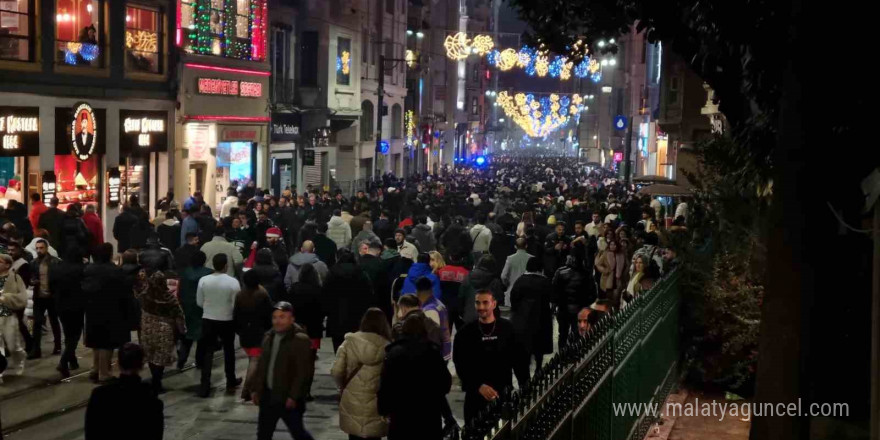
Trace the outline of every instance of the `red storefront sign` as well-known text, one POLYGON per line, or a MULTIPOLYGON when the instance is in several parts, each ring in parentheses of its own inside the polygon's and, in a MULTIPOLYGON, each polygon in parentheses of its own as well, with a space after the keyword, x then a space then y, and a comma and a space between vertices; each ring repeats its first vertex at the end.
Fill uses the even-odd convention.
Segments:
POLYGON ((198 78, 198 94, 212 95, 235 96, 258 98, 262 96, 262 83, 213 78, 198 78))

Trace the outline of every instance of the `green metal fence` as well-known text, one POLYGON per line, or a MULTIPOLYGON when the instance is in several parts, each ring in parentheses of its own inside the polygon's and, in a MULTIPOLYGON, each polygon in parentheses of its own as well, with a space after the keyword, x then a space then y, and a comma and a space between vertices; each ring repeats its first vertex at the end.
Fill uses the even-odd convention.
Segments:
POLYGON ((492 404, 462 436, 466 440, 641 440, 656 419, 656 415, 646 415, 644 411, 633 414, 615 414, 614 407, 619 404, 658 404, 659 410, 676 381, 680 356, 679 341, 679 272, 674 271, 661 280, 647 293, 636 299, 623 310, 604 319, 592 329, 590 335, 557 353, 549 363, 535 374, 529 384, 492 404))

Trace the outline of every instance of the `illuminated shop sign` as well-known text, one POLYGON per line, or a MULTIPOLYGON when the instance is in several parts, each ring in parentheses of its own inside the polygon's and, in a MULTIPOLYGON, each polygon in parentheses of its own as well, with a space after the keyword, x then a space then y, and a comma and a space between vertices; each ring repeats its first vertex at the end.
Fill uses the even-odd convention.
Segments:
POLYGON ((42 190, 43 200, 46 205, 50 204, 51 200, 55 195, 57 190, 56 185, 56 177, 53 171, 44 171, 42 178, 42 190))
POLYGON ((167 123, 168 113, 161 111, 136 111, 120 110, 120 143, 121 151, 126 152, 146 151, 155 152, 167 150, 167 123))
POLYGON ((300 131, 301 127, 301 115, 297 113, 273 113, 271 119, 271 140, 274 142, 294 142, 301 139, 300 131))
POLYGON ((80 161, 84 161, 89 159, 94 154, 97 141, 98 128, 94 112, 89 104, 82 102, 75 105, 73 111, 73 117, 70 122, 71 128, 71 148, 74 155, 80 161))
POLYGON ((198 93, 206 95, 238 96, 243 97, 258 98, 262 96, 262 83, 214 78, 198 78, 198 93))
POLYGON ((108 204, 112 207, 118 206, 120 202, 121 173, 118 167, 113 167, 108 170, 108 204))
POLYGON ((4 107, 0 106, 0 156, 22 156, 39 155, 39 107, 4 107))

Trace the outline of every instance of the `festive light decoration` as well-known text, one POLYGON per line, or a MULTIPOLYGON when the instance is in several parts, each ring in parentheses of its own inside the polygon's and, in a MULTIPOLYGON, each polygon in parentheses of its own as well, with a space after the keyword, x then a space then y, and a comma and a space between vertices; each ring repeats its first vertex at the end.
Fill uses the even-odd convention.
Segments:
POLYGON ((78 65, 81 61, 90 62, 96 59, 100 53, 99 46, 94 44, 89 43, 67 42, 65 48, 65 54, 64 59, 66 64, 73 65, 78 65))
POLYGON ((475 51, 479 55, 484 55, 490 52, 494 47, 494 43, 491 37, 487 35, 478 35, 472 40, 471 46, 475 51))
POLYGON ((268 6, 266 0, 249 0, 247 23, 242 24, 237 22, 242 16, 237 13, 237 0, 222 0, 223 8, 221 14, 212 8, 212 0, 191 0, 192 20, 192 26, 183 29, 179 22, 177 32, 185 36, 184 50, 189 53, 221 56, 240 59, 261 61, 265 59, 267 50, 268 6), (215 21, 212 25, 212 14, 220 15, 219 27, 215 21), (241 30, 246 30, 246 34, 241 30))
POLYGON ((271 76, 271 72, 267 71, 233 68, 192 63, 185 63, 184 66, 188 68, 194 69, 224 72, 255 76, 267 77, 271 76))
POLYGON ((350 73, 351 59, 350 53, 347 51, 343 51, 341 56, 337 57, 336 66, 336 70, 342 72, 342 74, 347 75, 350 73))
POLYGON ((417 122, 415 114, 413 110, 407 110, 404 116, 405 118, 404 125, 405 123, 405 143, 407 147, 414 148, 418 146, 419 142, 416 128, 417 126, 417 122))
POLYGON ((447 51, 447 55, 450 59, 457 60, 462 60, 467 58, 471 54, 470 41, 465 33, 460 32, 453 35, 447 36, 444 42, 444 47, 447 51))
POLYGON ((565 95, 553 94, 536 99, 534 95, 521 93, 510 96, 505 90, 497 95, 497 101, 507 116, 523 129, 526 135, 533 137, 544 137, 564 126, 573 118, 577 121, 583 108, 583 97, 577 94, 569 96, 565 95))
POLYGON ((125 36, 126 42, 126 47, 135 51, 155 53, 157 51, 158 43, 157 34, 152 32, 141 30, 134 31, 126 30, 125 36))
POLYGON ((407 66, 411 68, 415 66, 418 58, 413 50, 407 49, 405 53, 405 57, 404 58, 407 65, 407 66))
POLYGON ((515 49, 509 48, 500 52, 494 64, 498 69, 503 71, 507 71, 511 69, 517 65, 519 57, 515 49))
POLYGON ((487 35, 478 35, 469 40, 466 33, 459 32, 446 37, 444 44, 448 58, 455 60, 463 60, 473 54, 481 56, 486 56, 488 63, 502 71, 508 71, 515 67, 522 68, 530 76, 559 78, 561 80, 569 80, 573 77, 580 78, 588 78, 594 82, 598 82, 602 79, 600 63, 588 56, 589 50, 582 40, 577 41, 572 48, 572 53, 584 57, 577 65, 566 56, 554 56, 551 60, 542 44, 537 50, 524 45, 520 50, 510 48, 500 50, 494 49, 495 45, 491 37, 487 35))

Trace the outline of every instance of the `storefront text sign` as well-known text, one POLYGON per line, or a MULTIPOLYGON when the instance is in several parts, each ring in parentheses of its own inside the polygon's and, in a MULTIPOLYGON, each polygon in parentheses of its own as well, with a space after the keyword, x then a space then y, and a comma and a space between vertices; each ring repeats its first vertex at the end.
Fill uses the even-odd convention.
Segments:
POLYGON ((119 167, 113 167, 108 170, 108 204, 112 207, 118 206, 120 202, 120 193, 121 177, 119 167))
POLYGON ((300 140, 301 119, 301 115, 297 113, 273 113, 271 121, 271 141, 276 142, 294 142, 300 140))
POLYGON ((257 98, 262 97, 262 83, 214 78, 197 78, 198 93, 206 95, 238 96, 242 97, 257 98))
POLYGON ((74 155, 79 161, 83 161, 88 160, 95 151, 98 131, 98 127, 93 109, 88 103, 82 102, 74 106, 71 122, 71 148, 74 155))
POLYGON ((222 129, 221 141, 258 141, 258 129, 249 129, 227 128, 222 129))
POLYGON ((167 123, 168 113, 161 111, 136 111, 120 110, 120 120, 121 124, 120 143, 121 151, 126 152, 144 151, 157 152, 167 150, 167 123))
POLYGON ((39 107, 0 107, 0 148, 0 156, 24 156, 39 155, 39 107))

